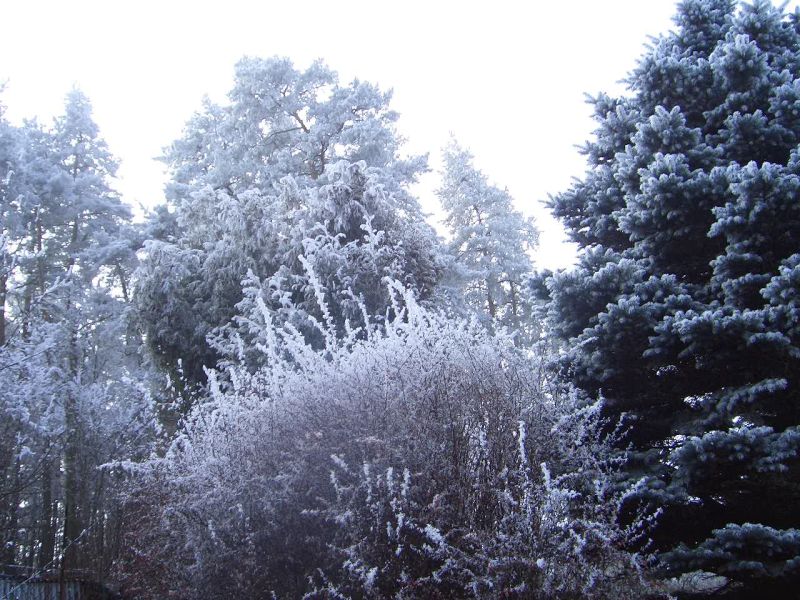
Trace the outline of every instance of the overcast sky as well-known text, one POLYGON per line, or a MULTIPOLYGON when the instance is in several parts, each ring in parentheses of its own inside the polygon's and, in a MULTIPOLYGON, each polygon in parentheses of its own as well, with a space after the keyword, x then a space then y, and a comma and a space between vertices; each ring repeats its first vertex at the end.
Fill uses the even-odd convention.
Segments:
MULTIPOLYGON (((90 98, 103 135, 122 162, 118 189, 128 201, 152 206, 162 201, 163 168, 152 158, 179 135, 186 120, 198 109, 204 93, 221 102, 232 85, 233 64, 243 55, 259 56, 286 55, 302 68, 321 57, 347 81, 355 77, 395 89, 393 107, 401 113, 399 128, 408 141, 408 152, 430 152, 432 167, 438 168, 439 152, 451 132, 476 155, 476 163, 495 184, 509 187, 521 211, 535 216, 544 233, 537 261, 540 266, 560 267, 571 263, 573 252, 564 242, 561 227, 551 219, 540 202, 569 186, 571 178, 582 174, 586 165, 576 146, 588 138, 593 128, 584 93, 624 91, 620 81, 634 66, 649 37, 671 29, 675 0, 578 0, 558 2, 483 0, 478 2, 410 1, 397 2, 357 1, 161 2, 5 0, 2 12, 3 32, 0 36, 0 79, 9 82, 4 98, 12 122, 35 116, 47 121, 60 112, 66 92, 76 83, 90 98)), ((427 211, 436 211, 436 173, 425 179, 418 192, 427 211)))

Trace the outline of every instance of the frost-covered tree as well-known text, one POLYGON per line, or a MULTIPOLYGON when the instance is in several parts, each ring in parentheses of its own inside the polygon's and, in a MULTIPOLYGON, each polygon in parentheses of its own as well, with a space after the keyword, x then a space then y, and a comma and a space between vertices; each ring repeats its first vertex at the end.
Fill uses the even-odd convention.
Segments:
POLYGON ((364 161, 371 167, 388 168, 386 187, 398 194, 427 166, 425 157, 400 158, 399 151, 402 141, 393 127, 399 115, 388 107, 392 92, 383 92, 374 85, 357 80, 341 85, 337 74, 319 60, 304 70, 298 70, 288 58, 273 57, 268 59, 244 58, 235 67, 234 85, 229 94, 230 103, 221 107, 206 100, 203 110, 190 120, 182 137, 167 150, 165 158, 173 171, 173 181, 168 187, 170 197, 174 199, 188 198, 197 188, 208 185, 215 189, 226 189, 233 195, 253 188, 267 190, 287 174, 302 183, 324 177, 327 166, 341 160, 352 162, 364 161))
POLYGON ((165 154, 174 176, 167 189, 172 211, 163 213, 162 237, 150 243, 137 283, 137 301, 148 342, 155 354, 174 374, 179 364, 189 382, 204 381, 203 366, 213 366, 219 355, 205 342, 208 334, 232 320, 237 302, 242 300, 241 283, 250 271, 263 280, 273 278, 274 296, 269 302, 277 311, 291 298, 292 306, 320 318, 299 257, 314 258, 317 272, 334 299, 331 306, 335 320, 352 319, 356 299, 361 295, 369 308, 378 314, 387 308, 387 297, 379 283, 381 276, 391 276, 413 287, 422 297, 429 295, 440 274, 436 237, 407 188, 426 167, 426 157, 401 158, 398 150, 402 141, 393 128, 397 115, 387 107, 391 95, 358 80, 340 85, 335 73, 319 62, 299 71, 286 59, 244 59, 237 64, 229 105, 209 104, 190 121, 183 136, 165 154))
POLYGON ((630 94, 616 99, 602 94, 593 99, 598 128, 585 150, 591 168, 580 182, 552 200, 552 208, 582 249, 577 267, 548 279, 550 326, 568 342, 563 371, 591 394, 603 394, 609 416, 622 418, 632 450, 627 464, 630 476, 641 479, 639 499, 664 508, 655 538, 663 566, 671 572, 709 571, 728 578, 731 593, 783 597, 793 594, 800 579, 799 485, 800 413, 800 340, 797 327, 798 261, 800 242, 800 19, 763 0, 737 6, 733 0, 685 0, 679 4, 675 31, 657 39, 628 79, 630 94))
POLYGON ((452 140, 443 153, 442 185, 437 192, 446 216, 444 222, 452 234, 448 249, 454 260, 453 271, 459 273, 455 278, 462 280, 454 287, 466 304, 493 323, 518 331, 530 318, 523 281, 532 270, 532 264, 528 253, 538 244, 538 232, 532 219, 523 217, 513 206, 513 199, 507 190, 499 188, 489 183, 486 176, 473 165, 473 155, 452 140))
POLYGON ((105 528, 117 526, 121 516, 111 496, 113 476, 97 468, 106 462, 143 451, 153 438, 147 393, 148 377, 138 355, 140 342, 130 325, 127 290, 137 242, 128 210, 110 186, 117 166, 91 117, 91 107, 85 96, 76 90, 68 94, 64 113, 49 130, 29 122, 19 128, 5 127, 13 133, 13 168, 8 170, 3 184, 5 311, 5 335, 0 346, 0 417, 4 437, 0 449, 0 513, 5 563, 39 568, 90 569, 99 576, 108 572, 116 541, 105 528))
MULTIPOLYGON (((597 407, 547 384, 541 361, 516 347, 510 334, 493 335, 474 321, 455 320, 420 307, 402 283, 389 282, 391 317, 340 333, 332 322, 316 322, 323 346, 312 345, 290 322, 276 320, 263 282, 250 278, 240 321, 251 341, 247 344, 237 332, 220 344, 232 365, 210 375, 209 394, 196 404, 165 457, 127 466, 135 480, 129 502, 133 516, 124 539, 128 551, 120 565, 123 589, 140 598, 158 598, 170 593, 186 598, 217 596, 298 598, 644 598, 649 594, 641 559, 622 550, 629 534, 614 519, 622 496, 612 484, 615 466, 598 434, 597 407), (253 369, 239 362, 251 348, 265 355, 264 366, 253 369)), ((327 296, 316 282, 318 302, 325 306, 327 296)), ((316 281, 311 263, 306 261, 310 279, 316 281)))
MULTIPOLYGON (((16 234, 18 223, 14 218, 13 201, 15 194, 12 183, 16 169, 16 157, 18 145, 16 130, 8 122, 5 117, 5 107, 0 100, 0 224, 0 279, 0 346, 5 345, 6 333, 6 303, 8 292, 9 278, 13 263, 12 250, 12 241, 16 234)), ((0 86, 0 94, 4 88, 0 86)))

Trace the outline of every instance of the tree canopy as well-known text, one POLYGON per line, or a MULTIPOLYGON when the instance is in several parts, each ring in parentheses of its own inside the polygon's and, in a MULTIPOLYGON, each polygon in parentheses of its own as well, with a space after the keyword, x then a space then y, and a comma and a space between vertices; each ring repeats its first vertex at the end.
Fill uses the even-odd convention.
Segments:
POLYGON ((389 306, 381 279, 388 275, 414 288, 422 299, 430 295, 442 271, 437 238, 408 187, 426 167, 426 157, 401 158, 398 150, 402 140, 393 129, 397 115, 388 108, 391 95, 358 80, 341 86, 335 73, 318 61, 302 72, 285 59, 244 59, 238 63, 228 106, 209 104, 189 122, 184 135, 164 155, 174 175, 167 191, 173 208, 162 216, 159 239, 150 242, 137 282, 137 301, 151 349, 174 371, 180 361, 190 381, 204 381, 203 367, 213 367, 220 356, 206 342, 207 335, 230 323, 242 298, 241 282, 251 273, 264 282, 267 302, 278 312, 291 297, 293 318, 302 320, 304 314, 322 318, 300 256, 312 261, 325 288, 335 293, 331 308, 337 321, 360 319, 356 300, 361 296, 372 314, 380 314, 389 306))

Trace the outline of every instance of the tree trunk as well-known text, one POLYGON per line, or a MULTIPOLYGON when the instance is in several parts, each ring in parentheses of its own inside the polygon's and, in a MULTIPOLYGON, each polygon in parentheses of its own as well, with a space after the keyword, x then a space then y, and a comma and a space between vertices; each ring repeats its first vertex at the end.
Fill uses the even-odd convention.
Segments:
POLYGON ((80 494, 81 484, 78 471, 79 467, 80 425, 75 387, 79 378, 78 368, 79 362, 78 357, 77 334, 73 328, 70 334, 70 344, 68 360, 68 367, 69 379, 64 400, 65 430, 65 445, 63 461, 64 475, 64 527, 62 545, 64 555, 62 561, 64 571, 77 568, 77 546, 74 541, 81 535, 82 529, 80 518, 80 494))
POLYGON ((120 282, 121 290, 125 304, 129 304, 130 302, 128 288, 126 279, 125 274, 120 264, 116 262, 115 266, 115 270, 120 282))
POLYGON ((509 281, 510 291, 510 296, 512 312, 513 318, 514 316, 515 325, 517 324, 517 320, 520 316, 518 310, 518 292, 515 284, 513 281, 509 281))
POLYGON ((5 308, 7 293, 7 282, 8 274, 5 268, 1 274, 0 272, 0 347, 4 346, 6 341, 6 329, 5 308))
POLYGON ((55 545, 56 529, 54 525, 54 517, 52 491, 52 465, 48 459, 43 466, 41 483, 42 489, 42 513, 40 516, 40 544, 38 565, 41 567, 52 561, 54 557, 55 545))
POLYGON ((66 395, 64 408, 65 412, 66 442, 64 456, 64 527, 62 543, 63 555, 62 564, 65 571, 77 568, 77 547, 74 542, 80 536, 82 531, 79 516, 79 498, 80 484, 78 474, 78 426, 77 405, 74 391, 70 389, 66 395))
POLYGON ((487 278, 486 282, 487 290, 487 305, 489 314, 493 322, 496 314, 496 308, 494 300, 492 295, 491 288, 491 283, 487 278))
MULTIPOLYGON (((494 321, 496 314, 496 305, 492 293, 492 282, 487 278, 485 282, 486 284, 487 300, 487 307, 491 320, 494 321)), ((487 238, 490 234, 489 230, 484 225, 479 208, 475 204, 472 207, 477 219, 477 223, 486 229, 487 238)), ((489 258, 489 251, 485 248, 481 251, 485 258, 489 258)))
POLYGON ((7 490, 0 490, 5 493, 1 496, 3 501, 0 505, 0 510, 8 515, 8 519, 3 522, 3 534, 0 540, 4 545, 0 550, 0 563, 8 565, 16 564, 16 554, 15 549, 19 543, 17 530, 19 513, 18 509, 19 501, 20 469, 19 461, 15 459, 13 465, 1 472, 7 482, 7 490), (8 470, 12 471, 6 476, 8 470))

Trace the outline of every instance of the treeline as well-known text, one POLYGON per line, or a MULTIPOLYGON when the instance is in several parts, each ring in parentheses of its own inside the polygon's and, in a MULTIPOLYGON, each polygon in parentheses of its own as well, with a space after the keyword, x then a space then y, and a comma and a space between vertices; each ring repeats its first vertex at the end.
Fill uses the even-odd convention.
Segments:
POLYGON ((800 480, 798 476, 800 335, 800 17, 762 0, 739 6, 731 0, 686 0, 679 5, 675 31, 656 39, 628 78, 629 94, 592 98, 598 129, 585 147, 588 173, 549 203, 581 250, 576 267, 556 273, 534 271, 530 257, 539 240, 535 224, 514 209, 510 193, 492 184, 455 140, 445 149, 438 195, 446 216, 447 242, 435 234, 410 188, 428 168, 426 156, 403 156, 388 93, 359 80, 344 84, 321 61, 299 70, 288 59, 242 59, 227 104, 206 103, 162 157, 171 172, 166 203, 137 223, 113 189, 116 164, 99 134, 85 96, 74 90, 52 126, 10 124, 0 115, 0 541, 1 563, 38 575, 68 574, 99 581, 131 598, 528 598, 791 597, 800 581, 800 480))
POLYGON ((79 91, 68 95, 64 113, 49 129, 30 121, 19 127, 0 122, 0 396, 0 561, 5 569, 11 565, 50 570, 65 568, 107 574, 119 549, 122 512, 115 496, 117 477, 99 466, 114 460, 147 458, 152 450, 154 425, 146 364, 139 350, 142 342, 130 320, 130 288, 144 231, 131 225, 130 211, 110 187, 117 166, 91 119, 89 102, 79 91))

